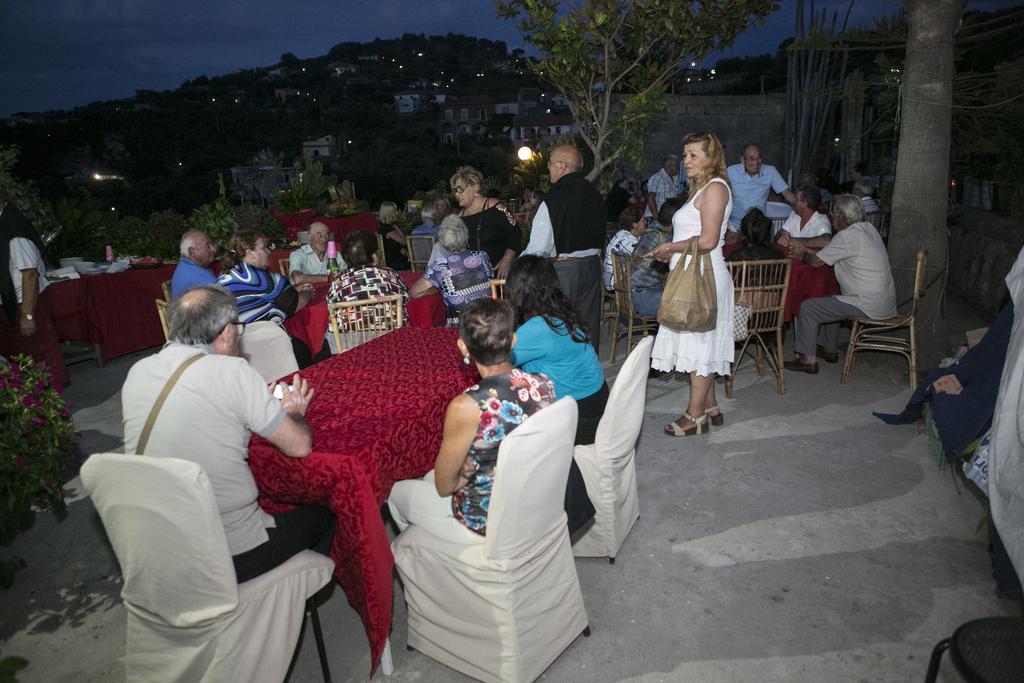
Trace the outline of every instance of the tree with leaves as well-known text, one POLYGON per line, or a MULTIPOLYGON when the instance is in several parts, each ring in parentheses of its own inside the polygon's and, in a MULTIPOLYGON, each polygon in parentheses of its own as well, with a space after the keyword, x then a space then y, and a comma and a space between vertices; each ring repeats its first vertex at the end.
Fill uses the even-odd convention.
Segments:
POLYGON ((535 47, 540 57, 531 63, 531 69, 565 95, 582 137, 595 162, 587 178, 593 181, 618 160, 627 156, 637 165, 642 164, 643 133, 652 120, 665 110, 664 92, 684 62, 730 46, 736 36, 779 7, 774 0, 701 0, 692 3, 675 0, 494 0, 499 18, 514 20, 525 42, 535 47))

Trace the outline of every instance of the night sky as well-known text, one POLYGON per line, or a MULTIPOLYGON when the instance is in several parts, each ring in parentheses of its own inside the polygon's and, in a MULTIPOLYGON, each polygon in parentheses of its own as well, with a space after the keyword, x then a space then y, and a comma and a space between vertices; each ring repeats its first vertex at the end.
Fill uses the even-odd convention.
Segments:
MULTIPOLYGON (((303 58, 324 55, 335 43, 399 37, 404 33, 443 34, 451 32, 505 41, 510 49, 522 43, 511 22, 497 20, 491 0, 305 0, 291 6, 275 0, 0 0, 0 118, 18 112, 69 108, 94 101, 132 96, 136 89, 172 89, 199 75, 216 76, 242 68, 274 65, 285 51, 303 58)), ((765 27, 743 34, 723 56, 744 56, 774 52, 780 42, 793 33, 795 0, 781 0, 782 8, 768 19, 765 27)), ((870 25, 872 17, 895 13, 902 4, 899 0, 855 0, 852 18, 853 24, 870 25)), ((987 10, 1023 4, 1024 0, 969 0, 967 8, 987 10)), ((849 0, 818 0, 816 5, 845 13, 849 0)))

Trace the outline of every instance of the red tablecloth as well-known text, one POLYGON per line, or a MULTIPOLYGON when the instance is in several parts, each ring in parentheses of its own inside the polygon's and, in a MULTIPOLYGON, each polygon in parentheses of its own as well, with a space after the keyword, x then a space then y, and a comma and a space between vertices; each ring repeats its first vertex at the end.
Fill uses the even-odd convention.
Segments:
POLYGON ((337 218, 328 218, 321 216, 314 210, 308 210, 295 214, 283 213, 275 208, 273 210, 277 218, 285 227, 291 240, 297 239, 298 232, 305 230, 310 223, 318 221, 324 223, 335 236, 335 240, 339 245, 343 244, 348 234, 356 230, 363 230, 375 235, 378 228, 376 217, 372 212, 364 212, 337 218))
POLYGON ((171 279, 175 266, 163 266, 155 269, 129 270, 122 273, 84 276, 79 279, 52 283, 50 287, 53 316, 59 340, 78 340, 98 344, 104 360, 163 344, 165 340, 155 305, 155 299, 163 299, 162 283, 171 279))
POLYGON ((316 393, 306 417, 314 432, 314 451, 305 459, 288 458, 264 440, 254 435, 249 447, 249 464, 261 492, 261 504, 272 513, 286 508, 288 504, 328 504, 338 519, 331 555, 336 562, 335 575, 363 621, 371 648, 373 669, 377 665, 390 629, 393 561, 380 510, 396 480, 422 476, 432 468, 441 440, 445 411, 449 401, 478 379, 474 368, 464 364, 456 345, 457 334, 454 330, 402 328, 309 368, 302 373, 316 393))
MULTIPOLYGON (((314 285, 314 297, 308 305, 286 320, 284 325, 289 335, 306 343, 314 355, 320 350, 329 325, 329 319, 326 299, 329 283, 314 285)), ((405 310, 408 326, 418 328, 436 327, 445 324, 446 312, 440 293, 411 299, 405 310)), ((423 274, 403 270, 400 275, 408 288, 420 278, 423 274)))
POLYGON ((799 314, 801 303, 807 299, 833 295, 839 293, 840 289, 831 266, 825 265, 816 268, 809 266, 799 259, 791 259, 791 267, 784 319, 787 323, 799 314))

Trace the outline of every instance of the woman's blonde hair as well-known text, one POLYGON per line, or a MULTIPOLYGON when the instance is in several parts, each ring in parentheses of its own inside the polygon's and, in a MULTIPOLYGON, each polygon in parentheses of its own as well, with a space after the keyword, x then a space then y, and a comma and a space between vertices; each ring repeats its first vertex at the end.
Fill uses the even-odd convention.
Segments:
POLYGON ((458 168, 451 177, 449 183, 452 188, 459 184, 470 185, 482 190, 484 179, 483 174, 475 168, 467 165, 458 168))
POLYGON ((381 202, 378 212, 378 221, 382 224, 389 225, 393 224, 398 220, 399 214, 397 205, 393 202, 389 201, 381 202))
POLYGON ((682 140, 682 145, 685 151, 685 146, 691 144, 700 144, 702 149, 707 155, 710 161, 709 165, 694 178, 688 179, 689 185, 689 193, 688 198, 692 198, 695 194, 714 178, 719 178, 727 182, 726 160, 723 147, 717 137, 712 132, 704 132, 700 133, 688 133, 682 140))

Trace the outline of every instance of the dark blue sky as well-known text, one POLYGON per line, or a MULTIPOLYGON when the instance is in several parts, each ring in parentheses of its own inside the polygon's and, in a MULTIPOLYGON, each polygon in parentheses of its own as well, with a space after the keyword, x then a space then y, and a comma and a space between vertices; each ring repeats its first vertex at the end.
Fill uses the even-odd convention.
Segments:
MULTIPOLYGON (((507 41, 511 49, 522 43, 511 23, 497 20, 491 0, 305 0, 293 4, 267 0, 0 0, 0 118, 15 112, 68 108, 93 101, 131 96, 136 89, 169 89, 199 75, 215 76, 243 68, 273 65, 285 51, 304 57, 320 56, 340 42, 397 37, 404 33, 444 34, 452 32, 507 41)), ((793 33, 795 0, 781 0, 782 8, 768 19, 765 27, 744 34, 724 56, 741 56, 773 52, 781 40, 793 33)), ((871 18, 894 13, 902 4, 899 0, 854 0, 853 23, 870 25, 871 18)), ((969 0, 968 8, 987 9, 1023 4, 1024 0, 969 0)), ((818 0, 816 7, 845 12, 849 0, 818 0)))

